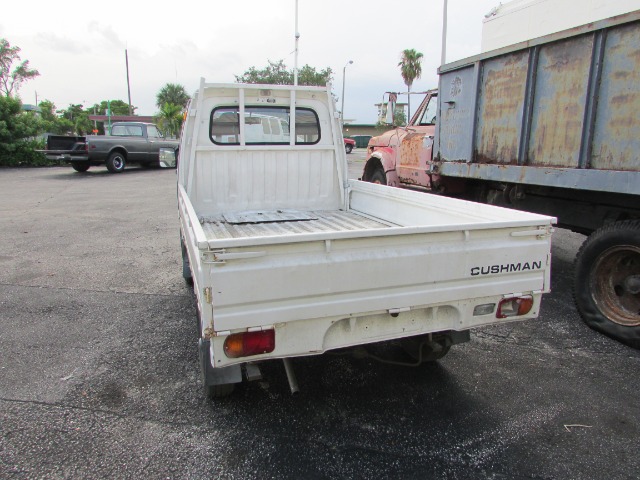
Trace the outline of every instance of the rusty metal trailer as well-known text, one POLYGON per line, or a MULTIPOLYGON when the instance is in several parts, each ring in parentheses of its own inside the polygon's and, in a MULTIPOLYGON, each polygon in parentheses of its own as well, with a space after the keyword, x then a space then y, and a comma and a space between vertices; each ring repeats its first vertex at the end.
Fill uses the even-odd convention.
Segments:
POLYGON ((472 191, 482 201, 555 216, 561 226, 589 235, 576 257, 574 296, 579 311, 589 326, 636 348, 640 348, 640 14, 639 10, 475 56, 442 66, 440 70, 438 109, 431 173, 442 190, 472 191))

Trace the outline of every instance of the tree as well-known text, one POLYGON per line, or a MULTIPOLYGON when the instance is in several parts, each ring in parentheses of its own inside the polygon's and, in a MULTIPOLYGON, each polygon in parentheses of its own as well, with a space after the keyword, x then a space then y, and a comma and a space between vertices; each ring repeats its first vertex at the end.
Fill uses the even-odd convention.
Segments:
POLYGON ((73 123, 65 118, 57 116, 56 111, 56 107, 54 103, 48 100, 44 100, 39 103, 42 132, 51 133, 59 135, 63 135, 73 131, 73 123))
POLYGON ((31 112, 23 112, 21 100, 12 97, 0 95, 0 165, 15 166, 26 164, 37 165, 47 164, 46 158, 35 150, 44 146, 34 139, 41 129, 41 120, 31 112))
POLYGON ((300 69, 298 73, 298 81, 299 85, 310 86, 325 86, 327 83, 332 81, 332 69, 329 67, 319 71, 307 64, 300 69))
MULTIPOLYGON (((288 70, 282 59, 276 62, 268 61, 268 65, 262 69, 257 69, 253 66, 239 76, 235 76, 236 82, 240 83, 261 84, 292 85, 294 82, 294 74, 293 70, 288 70)), ((332 80, 332 71, 330 67, 318 71, 313 67, 306 65, 298 71, 298 84, 308 86, 323 86, 332 80)))
POLYGON ((287 68, 282 59, 276 62, 268 60, 268 64, 264 69, 259 70, 254 67, 251 67, 240 76, 235 76, 236 82, 240 83, 259 84, 280 84, 285 85, 293 83, 293 74, 287 70, 287 68))
MULTIPOLYGON (((118 115, 129 116, 129 104, 121 100, 111 100, 110 103, 111 115, 118 115)), ((101 103, 96 105, 96 114, 101 115, 107 115, 108 105, 108 101, 104 99, 101 103)), ((132 106, 132 111, 134 115, 138 107, 132 106)))
POLYGON ((403 126, 407 124, 407 118, 403 108, 396 108, 394 112, 393 123, 394 126, 403 126))
POLYGON ((190 98, 184 86, 179 84, 168 83, 164 86, 163 86, 156 96, 156 105, 161 111, 165 104, 171 104, 176 105, 184 109, 190 99, 190 98))
MULTIPOLYGON (((65 110, 61 110, 60 113, 61 119, 66 119, 72 127, 72 130, 78 135, 84 135, 88 133, 93 129, 93 125, 89 119, 89 111, 84 109, 82 104, 72 104, 65 110)), ((127 107, 127 113, 128 111, 128 105, 127 107)))
POLYGON ((29 68, 29 61, 27 60, 20 62, 20 47, 11 47, 10 43, 5 38, 0 38, 0 86, 7 97, 17 93, 22 83, 28 80, 40 76, 37 70, 29 68), (19 62, 17 66, 12 70, 13 62, 19 62))
POLYGON ((160 130, 167 136, 176 137, 179 133, 182 125, 183 117, 182 113, 183 109, 183 106, 177 105, 170 103, 165 103, 160 110, 160 111, 156 116, 156 121, 160 130))
POLYGON ((423 58, 423 54, 418 52, 414 49, 406 49, 401 52, 401 60, 398 65, 401 67, 401 75, 408 88, 408 111, 407 118, 411 119, 410 104, 410 97, 411 87, 415 79, 421 77, 422 70, 421 63, 423 58))
POLYGON ((86 115, 86 112, 84 112, 82 104, 70 104, 68 108, 59 112, 62 118, 65 118, 69 120, 74 121, 81 115, 86 115))

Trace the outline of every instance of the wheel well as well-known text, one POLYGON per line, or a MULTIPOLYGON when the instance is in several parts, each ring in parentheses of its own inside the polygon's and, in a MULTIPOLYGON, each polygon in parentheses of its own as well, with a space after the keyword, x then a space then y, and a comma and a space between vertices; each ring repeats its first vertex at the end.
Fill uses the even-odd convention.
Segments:
POLYGON ((115 153, 118 153, 124 156, 125 160, 127 159, 127 152, 123 148, 117 147, 116 147, 109 152, 108 156, 110 156, 115 153))
POLYGON ((384 173, 384 169, 381 161, 377 158, 373 157, 368 160, 365 167, 363 174, 363 180, 368 181, 372 176, 375 171, 379 169, 384 173))

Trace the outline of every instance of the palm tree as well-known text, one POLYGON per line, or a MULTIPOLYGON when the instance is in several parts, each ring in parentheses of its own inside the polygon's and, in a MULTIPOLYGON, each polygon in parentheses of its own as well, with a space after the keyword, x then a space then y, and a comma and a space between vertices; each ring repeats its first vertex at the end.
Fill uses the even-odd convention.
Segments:
POLYGON ((165 104, 171 104, 180 106, 181 108, 185 108, 190 98, 185 89, 185 87, 179 84, 168 83, 160 89, 156 97, 156 106, 161 110, 165 104))
POLYGON ((170 103, 165 103, 160 109, 159 113, 156 115, 156 119, 159 129, 167 136, 172 137, 176 137, 181 128, 183 120, 183 107, 170 103))
POLYGON ((407 119, 411 120, 410 107, 410 93, 412 84, 415 79, 421 77, 422 70, 421 63, 424 55, 414 49, 406 49, 401 52, 401 60, 398 65, 401 67, 401 75, 408 88, 408 112, 407 119))

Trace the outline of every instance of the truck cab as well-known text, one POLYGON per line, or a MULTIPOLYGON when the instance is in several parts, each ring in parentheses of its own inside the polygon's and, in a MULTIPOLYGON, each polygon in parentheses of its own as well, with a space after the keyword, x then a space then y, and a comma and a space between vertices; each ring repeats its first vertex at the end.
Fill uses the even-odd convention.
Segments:
MULTIPOLYGON (((406 127, 397 127, 371 139, 368 145, 368 158, 365 164, 362 179, 370 182, 399 187, 400 186, 430 188, 432 180, 430 171, 436 124, 437 102, 437 89, 426 91, 426 96, 406 127)), ((392 112, 394 107, 393 102, 389 102, 387 110, 392 112)))

